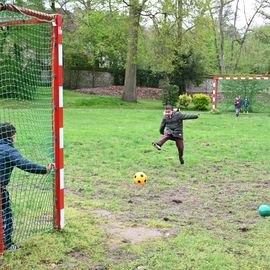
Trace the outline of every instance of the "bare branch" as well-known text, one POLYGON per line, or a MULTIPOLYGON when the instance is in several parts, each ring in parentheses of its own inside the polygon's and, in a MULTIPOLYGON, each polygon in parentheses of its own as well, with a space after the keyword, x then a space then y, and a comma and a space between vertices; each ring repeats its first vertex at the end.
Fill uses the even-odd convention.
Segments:
POLYGON ((270 19, 270 14, 269 14, 262 10, 263 11, 258 12, 266 19, 270 19))
POLYGON ((124 4, 128 7, 131 5, 127 2, 128 1, 123 0, 122 0, 124 4))
POLYGON ((186 33, 196 27, 195 26, 194 24, 193 26, 191 26, 186 29, 185 30, 183 34, 187 34, 186 33))
POLYGON ((245 1, 243 0, 243 4, 244 14, 246 24, 248 24, 248 21, 246 11, 245 1))
POLYGON ((141 12, 141 16, 148 17, 152 18, 151 19, 155 18, 159 15, 166 15, 166 13, 162 12, 157 12, 153 13, 149 10, 145 11, 143 11, 141 12))
POLYGON ((238 54, 234 67, 234 72, 236 72, 237 67, 239 63, 243 47, 244 44, 248 33, 250 29, 250 27, 254 20, 256 16, 261 10, 261 9, 265 7, 265 3, 266 4, 269 2, 266 0, 262 0, 262 1, 258 3, 258 7, 257 5, 256 8, 252 16, 247 23, 246 28, 244 32, 243 36, 241 40, 240 46, 238 54))

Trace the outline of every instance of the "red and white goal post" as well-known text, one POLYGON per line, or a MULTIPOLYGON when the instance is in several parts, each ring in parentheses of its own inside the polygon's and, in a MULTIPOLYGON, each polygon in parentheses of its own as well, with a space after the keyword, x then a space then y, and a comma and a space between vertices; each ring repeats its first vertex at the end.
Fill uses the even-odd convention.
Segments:
MULTIPOLYGON (((49 14, 18 7, 12 5, 0 3, 0 122, 12 123, 16 128, 17 141, 15 147, 23 157, 32 162, 45 166, 49 163, 55 163, 55 168, 51 174, 40 175, 23 171, 16 168, 12 171, 10 183, 6 186, 11 197, 12 207, 11 215, 13 219, 11 227, 13 241, 19 242, 27 237, 49 231, 54 228, 64 229, 64 169, 63 118, 63 77, 62 42, 62 16, 58 14, 49 14)), ((5 235, 3 221, 2 183, 0 178, 0 254, 3 254, 6 248, 4 239, 5 235)))
POLYGON ((217 107, 219 98, 218 99, 219 90, 218 92, 219 81, 224 81, 228 80, 232 81, 255 80, 266 80, 270 81, 270 77, 266 76, 215 76, 213 77, 212 92, 212 111, 215 112, 216 112, 217 107))

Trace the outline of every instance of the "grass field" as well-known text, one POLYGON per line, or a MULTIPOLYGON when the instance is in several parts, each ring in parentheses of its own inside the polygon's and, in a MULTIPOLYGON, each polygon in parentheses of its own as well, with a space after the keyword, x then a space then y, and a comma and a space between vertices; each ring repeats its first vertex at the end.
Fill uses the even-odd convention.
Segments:
POLYGON ((5 255, 1 269, 95 269, 125 270, 138 269, 142 270, 219 269, 270 269, 270 218, 261 218, 257 211, 259 204, 270 203, 270 168, 269 164, 270 156, 270 119, 269 114, 247 114, 236 118, 233 113, 222 114, 202 113, 199 119, 186 121, 184 130, 185 138, 185 166, 178 165, 177 151, 173 142, 168 142, 160 153, 151 147, 151 142, 159 139, 158 129, 162 115, 162 109, 159 101, 141 101, 137 104, 130 105, 115 97, 87 97, 66 91, 65 130, 65 148, 66 224, 64 232, 55 232, 34 237, 24 242, 22 249, 5 255), (144 187, 134 186, 132 179, 133 173, 143 171, 150 177, 148 182, 144 187))

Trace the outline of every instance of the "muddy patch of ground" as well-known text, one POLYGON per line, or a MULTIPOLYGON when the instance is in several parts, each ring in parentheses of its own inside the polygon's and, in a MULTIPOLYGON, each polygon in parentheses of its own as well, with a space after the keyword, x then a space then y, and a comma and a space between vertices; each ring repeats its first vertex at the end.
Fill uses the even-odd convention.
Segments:
MULTIPOLYGON (((258 209, 259 205, 269 202, 270 198, 266 191, 270 186, 270 182, 265 180, 270 176, 268 171, 260 172, 254 171, 254 181, 250 175, 251 170, 247 171, 245 167, 249 167, 253 164, 248 163, 244 163, 236 169, 228 174, 222 167, 228 165, 224 161, 215 166, 218 170, 218 176, 216 171, 211 179, 211 172, 208 173, 209 177, 207 180, 203 179, 191 179, 187 182, 161 189, 159 185, 137 189, 130 185, 121 186, 121 188, 117 188, 113 187, 109 189, 102 187, 94 196, 95 199, 103 198, 112 199, 116 197, 124 202, 116 213, 118 222, 126 224, 127 231, 132 223, 136 227, 148 228, 150 223, 152 227, 165 228, 180 228, 194 226, 194 225, 207 230, 218 237, 229 237, 238 238, 243 234, 251 231, 263 221, 258 214, 258 209), (243 181, 243 174, 244 176, 247 181, 243 181)), ((112 232, 116 235, 121 235, 118 229, 112 227, 112 232)), ((167 233, 158 228, 158 230, 163 236, 167 233)))
POLYGON ((163 234, 163 233, 156 229, 144 227, 128 227, 122 228, 118 226, 114 226, 117 224, 113 224, 115 225, 113 226, 108 226, 105 228, 107 232, 112 233, 113 237, 122 239, 122 242, 127 243, 138 244, 142 242, 150 241, 155 240, 162 238, 163 234))
POLYGON ((80 190, 76 190, 69 188, 65 188, 65 194, 73 194, 78 196, 82 196, 83 194, 83 190, 79 189, 80 190))
POLYGON ((74 249, 67 254, 69 257, 80 261, 88 261, 89 259, 89 258, 86 254, 85 255, 83 251, 77 248, 74 249))
POLYGON ((218 183, 199 181, 186 183, 181 186, 161 192, 157 192, 153 190, 148 191, 135 196, 131 194, 132 200, 129 199, 128 208, 120 214, 119 219, 128 222, 140 222, 146 224, 151 220, 157 220, 164 221, 176 228, 185 226, 196 225, 211 231, 215 234, 223 237, 232 236, 239 237, 239 232, 244 233, 253 229, 260 221, 258 214, 258 206, 263 203, 269 200, 269 196, 264 195, 267 188, 269 188, 269 184, 264 181, 244 182, 220 182, 218 183))
POLYGON ((103 219, 103 221, 100 225, 106 232, 110 234, 110 238, 109 241, 112 245, 120 243, 127 243, 138 244, 142 242, 151 241, 155 240, 160 239, 165 236, 165 231, 158 230, 158 229, 141 226, 138 226, 135 224, 131 226, 121 221, 112 213, 108 211, 103 209, 91 211, 97 217, 103 219))

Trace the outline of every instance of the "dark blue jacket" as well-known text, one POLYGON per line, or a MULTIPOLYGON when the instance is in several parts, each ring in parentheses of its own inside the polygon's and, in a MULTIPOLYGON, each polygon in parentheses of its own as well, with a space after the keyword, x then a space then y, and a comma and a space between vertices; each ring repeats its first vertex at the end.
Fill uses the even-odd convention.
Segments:
POLYGON ((0 174, 1 186, 3 187, 7 186, 10 180, 12 171, 13 171, 14 167, 17 167, 22 170, 26 171, 30 173, 39 174, 46 174, 47 170, 46 166, 42 166, 31 162, 26 159, 21 155, 17 149, 15 149, 13 143, 8 139, 0 139, 0 174))

